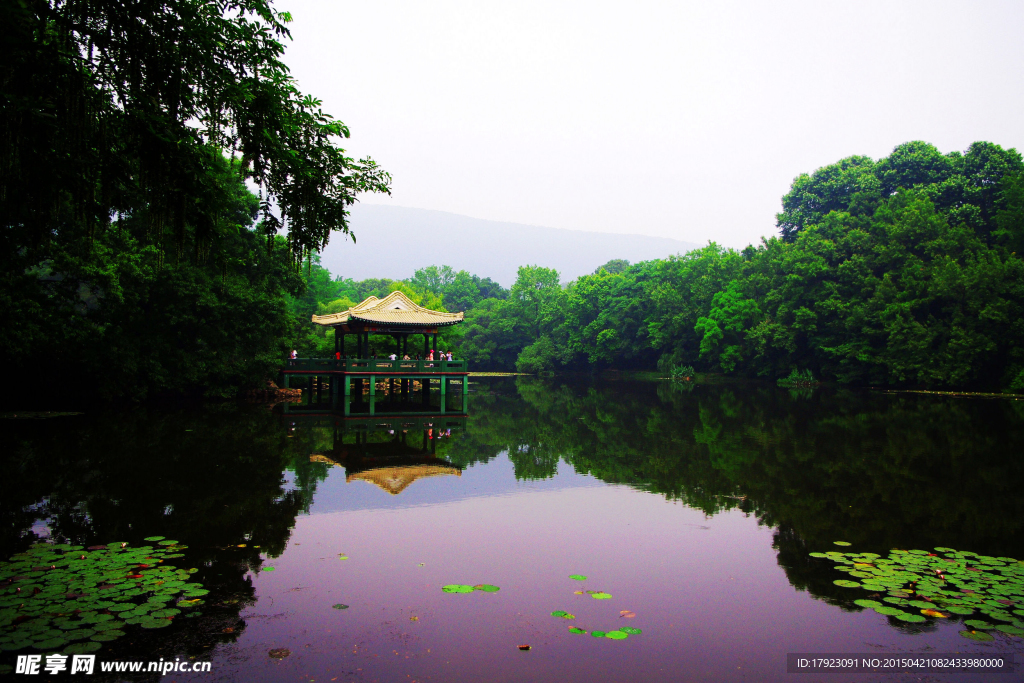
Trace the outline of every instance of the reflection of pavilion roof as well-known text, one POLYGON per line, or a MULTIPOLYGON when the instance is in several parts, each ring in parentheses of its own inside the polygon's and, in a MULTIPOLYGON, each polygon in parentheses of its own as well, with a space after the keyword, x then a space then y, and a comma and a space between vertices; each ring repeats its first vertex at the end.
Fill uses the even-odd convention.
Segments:
POLYGON ((451 325, 463 322, 464 313, 452 313, 431 310, 416 304, 403 293, 399 291, 394 291, 383 299, 371 296, 355 306, 343 312, 321 316, 313 315, 312 322, 326 326, 340 325, 352 321, 358 321, 389 325, 451 325))
MULTIPOLYGON (((364 468, 344 466, 347 473, 346 482, 360 480, 375 484, 392 495, 397 495, 418 479, 430 477, 448 475, 461 476, 461 469, 437 458, 423 456, 418 463, 409 458, 395 458, 397 464, 391 465, 372 466, 364 468)), ((309 456, 310 462, 321 462, 343 467, 341 463, 321 454, 314 454, 309 456)), ((376 459, 372 459, 368 462, 375 463, 376 459)))
POLYGON ((458 467, 434 465, 410 465, 375 468, 347 475, 346 481, 350 482, 357 479, 375 484, 392 495, 397 495, 417 479, 436 476, 449 475, 461 476, 461 471, 458 467))

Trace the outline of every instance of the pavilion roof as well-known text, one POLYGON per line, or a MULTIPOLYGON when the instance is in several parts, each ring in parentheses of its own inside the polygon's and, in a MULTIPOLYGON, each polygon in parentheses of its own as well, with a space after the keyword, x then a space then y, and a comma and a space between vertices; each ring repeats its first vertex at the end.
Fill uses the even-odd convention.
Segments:
POLYGON ((312 315, 312 323, 328 326, 343 324, 353 320, 389 325, 423 325, 438 326, 458 324, 464 320, 464 312, 452 313, 431 310, 418 305, 402 292, 394 291, 382 300, 372 295, 355 306, 343 312, 321 316, 312 315))

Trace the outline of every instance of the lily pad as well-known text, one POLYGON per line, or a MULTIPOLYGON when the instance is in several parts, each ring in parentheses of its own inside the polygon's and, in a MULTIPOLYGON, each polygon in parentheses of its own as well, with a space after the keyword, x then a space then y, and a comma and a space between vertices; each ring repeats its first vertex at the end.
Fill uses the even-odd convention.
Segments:
POLYGON ((838 546, 844 546, 844 547, 853 545, 851 544, 853 543, 842 541, 834 541, 833 543, 838 546))
POLYGON ((632 627, 622 627, 620 630, 625 633, 632 635, 643 633, 641 629, 632 627))
POLYGON ((964 616, 973 614, 975 611, 972 607, 958 606, 947 606, 943 608, 947 611, 957 615, 962 615, 964 616))
POLYGON ((551 616, 562 618, 564 618, 568 613, 564 611, 560 610, 556 610, 551 613, 551 616))
POLYGON ((972 629, 992 629, 993 625, 987 622, 979 620, 965 620, 963 625, 972 627, 972 629))
POLYGON ((591 632, 592 637, 598 638, 602 638, 606 636, 606 632, 598 630, 595 630, 591 632))
POLYGON ((608 599, 612 598, 612 595, 604 592, 596 592, 591 594, 592 599, 608 599))
POLYGON ((263 566, 262 571, 270 572, 271 571, 275 571, 275 567, 271 566, 267 566, 269 567, 264 567, 263 566))
POLYGON ((877 613, 889 616, 897 616, 905 613, 904 611, 894 607, 883 606, 879 607, 873 608, 877 613))
POLYGON ((97 651, 102 648, 102 643, 91 641, 70 644, 62 650, 62 654, 83 654, 97 651))
POLYGON ((606 633, 605 636, 607 638, 616 640, 620 640, 628 638, 628 634, 621 630, 614 630, 606 633))
POLYGON ((488 592, 496 592, 501 589, 497 586, 486 584, 473 585, 473 589, 477 591, 488 592))
POLYGON ((872 608, 884 606, 881 603, 874 600, 866 599, 859 599, 854 601, 854 604, 866 608, 872 608))
POLYGON ((168 619, 144 619, 141 623, 142 628, 149 629, 155 629, 164 628, 170 626, 172 622, 168 619))
POLYGON ((578 574, 574 574, 569 576, 570 579, 578 581, 584 581, 588 578, 586 576, 578 574))
POLYGON ((858 582, 845 579, 833 580, 834 584, 841 587, 854 588, 860 588, 862 584, 858 582))
POLYGON ((332 605, 332 609, 344 610, 349 608, 349 605, 339 603, 337 604, 332 605))
POLYGON ((995 629, 1008 634, 1018 636, 1024 636, 1024 629, 1016 626, 1010 625, 1003 624, 995 626, 995 629))
POLYGON ((963 637, 977 641, 990 641, 995 640, 993 636, 983 631, 976 631, 973 630, 969 631, 960 631, 959 634, 963 637))
POLYGON ((151 542, 155 542, 160 541, 165 539, 165 537, 163 536, 151 536, 143 539, 144 541, 151 542))
POLYGON ((442 590, 447 593, 470 593, 474 591, 473 586, 457 584, 450 584, 442 587, 442 590))
POLYGON ((915 623, 926 622, 927 620, 924 616, 917 614, 902 613, 894 616, 898 619, 905 622, 915 623))
POLYGON ((588 632, 583 629, 573 626, 568 628, 568 632, 575 634, 585 634, 588 632))
POLYGON ((62 647, 68 643, 67 639, 56 637, 54 638, 49 638, 45 640, 35 641, 32 645, 35 649, 46 650, 62 647))

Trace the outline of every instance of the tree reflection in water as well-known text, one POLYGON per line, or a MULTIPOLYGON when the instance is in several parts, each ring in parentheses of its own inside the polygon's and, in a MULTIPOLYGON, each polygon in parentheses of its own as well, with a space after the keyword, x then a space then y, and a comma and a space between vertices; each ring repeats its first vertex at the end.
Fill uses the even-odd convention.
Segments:
MULTIPOLYGON (((760 384, 687 385, 626 381, 547 381, 519 378, 475 382, 466 428, 432 434, 428 464, 462 470, 507 454, 519 479, 548 479, 562 462, 607 483, 624 484, 676 500, 710 514, 738 508, 774 528, 778 560, 794 587, 851 610, 854 594, 832 584, 836 572, 806 554, 845 539, 861 552, 944 546, 1002 556, 1024 557, 1024 458, 1024 406, 1022 402, 836 390, 826 387, 794 392, 760 384)), ((0 546, 7 557, 36 539, 30 531, 35 519, 45 519, 53 537, 83 545, 118 540, 136 544, 153 533, 181 540, 190 546, 178 564, 200 568, 196 578, 212 591, 200 618, 116 645, 160 657, 165 653, 204 657, 216 643, 234 639, 246 628, 239 611, 255 599, 248 573, 284 550, 297 515, 309 510, 317 485, 338 460, 336 419, 296 422, 261 408, 225 405, 196 410, 143 409, 29 421, 5 420, 2 429, 8 474, 0 483, 0 546)), ((399 437, 392 431, 367 434, 364 444, 386 443, 399 437)), ((363 448, 363 469, 376 466, 365 459, 381 448, 363 448)), ((402 447, 420 447, 418 440, 405 434, 402 447)))

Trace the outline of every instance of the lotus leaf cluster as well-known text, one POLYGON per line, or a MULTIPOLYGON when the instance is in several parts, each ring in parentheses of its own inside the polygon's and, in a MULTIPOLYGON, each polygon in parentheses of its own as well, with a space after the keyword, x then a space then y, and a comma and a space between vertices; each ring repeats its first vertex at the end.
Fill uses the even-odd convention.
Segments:
MULTIPOLYGON (((591 636, 597 638, 608 638, 614 640, 621 640, 633 635, 642 633, 641 629, 632 627, 624 627, 609 631, 597 630, 590 631, 591 636)), ((577 595, 590 595, 595 599, 611 599, 612 595, 602 591, 590 590, 573 591, 577 595)), ((551 612, 551 616, 564 619, 576 619, 576 616, 563 610, 556 610, 551 612)), ((576 626, 572 626, 567 629, 573 634, 588 634, 585 629, 576 626)), ((627 610, 620 610, 619 616, 631 618, 636 616, 634 612, 627 610)), ((588 578, 583 575, 575 574, 569 576, 570 579, 579 581, 588 578)))
POLYGON ((875 553, 811 552, 812 557, 827 559, 836 564, 836 569, 849 575, 851 579, 838 579, 833 582, 840 587, 863 589, 872 593, 871 599, 856 599, 853 604, 908 623, 918 623, 933 619, 962 619, 967 630, 960 632, 965 638, 983 641, 992 640, 989 630, 1019 637, 1024 635, 1024 562, 1008 557, 993 557, 939 546, 931 552, 923 550, 891 550, 887 558, 875 553))
POLYGON ((163 563, 165 559, 184 556, 177 551, 186 547, 158 536, 145 539, 158 544, 134 548, 125 543, 114 543, 86 548, 80 545, 40 543, 0 564, 0 650, 11 651, 32 648, 43 651, 61 650, 66 654, 94 652, 109 642, 125 635, 127 626, 136 625, 149 629, 168 627, 182 610, 201 604, 201 597, 209 593, 198 583, 189 580, 196 569, 184 570, 163 563))

